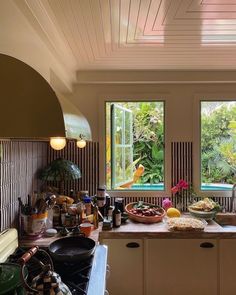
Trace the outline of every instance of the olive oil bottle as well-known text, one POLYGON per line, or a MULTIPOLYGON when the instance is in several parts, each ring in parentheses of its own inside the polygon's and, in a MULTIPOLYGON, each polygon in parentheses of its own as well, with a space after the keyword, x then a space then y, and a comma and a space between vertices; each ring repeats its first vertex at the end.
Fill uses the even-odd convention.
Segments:
POLYGON ((115 202, 115 209, 113 211, 113 227, 119 227, 121 224, 121 211, 119 210, 119 206, 118 202, 115 202))

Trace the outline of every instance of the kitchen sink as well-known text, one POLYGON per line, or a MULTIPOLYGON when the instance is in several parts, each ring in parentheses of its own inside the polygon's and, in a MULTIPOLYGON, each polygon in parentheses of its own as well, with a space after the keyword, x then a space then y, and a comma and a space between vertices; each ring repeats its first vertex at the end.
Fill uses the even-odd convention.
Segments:
POLYGON ((221 225, 222 228, 227 231, 227 230, 230 231, 236 231, 236 225, 221 225))
POLYGON ((215 217, 215 221, 220 225, 223 227, 231 226, 233 228, 235 227, 236 229, 236 213, 227 212, 225 213, 217 213, 215 217))

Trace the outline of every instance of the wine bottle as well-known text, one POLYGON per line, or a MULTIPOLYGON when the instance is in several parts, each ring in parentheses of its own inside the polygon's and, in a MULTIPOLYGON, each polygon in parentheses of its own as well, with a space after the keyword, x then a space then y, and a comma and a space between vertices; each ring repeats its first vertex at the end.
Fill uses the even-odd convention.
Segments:
POLYGON ((120 205, 116 202, 115 203, 115 209, 113 211, 113 227, 119 227, 121 224, 121 211, 120 211, 118 206, 120 205))

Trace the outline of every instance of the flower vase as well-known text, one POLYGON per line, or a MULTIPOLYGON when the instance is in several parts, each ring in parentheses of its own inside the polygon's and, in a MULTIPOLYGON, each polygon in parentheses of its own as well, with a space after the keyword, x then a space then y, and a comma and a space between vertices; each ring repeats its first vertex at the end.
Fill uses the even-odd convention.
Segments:
POLYGON ((182 211, 182 200, 181 196, 176 196, 176 207, 181 213, 182 211))

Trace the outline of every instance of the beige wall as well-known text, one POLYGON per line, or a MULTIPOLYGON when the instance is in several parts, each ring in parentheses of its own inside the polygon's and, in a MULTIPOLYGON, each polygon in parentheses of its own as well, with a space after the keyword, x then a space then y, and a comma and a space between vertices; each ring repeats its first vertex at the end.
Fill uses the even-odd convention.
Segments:
POLYGON ((217 98, 222 97, 222 99, 229 97, 236 97, 236 84, 166 84, 150 85, 146 84, 124 85, 90 84, 87 85, 76 85, 74 89, 74 94, 71 98, 72 100, 79 108, 88 120, 92 130, 94 140, 99 140, 99 115, 103 110, 103 101, 111 99, 148 99, 164 99, 166 102, 166 123, 168 127, 168 137, 170 141, 182 141, 193 140, 193 128, 195 124, 194 116, 195 110, 194 100, 195 101, 197 97, 215 97, 217 98))
POLYGON ((23 5, 24 1, 5 0, 1 1, 0 18, 0 53, 6 54, 16 58, 28 64, 41 74, 50 84, 54 83, 57 90, 62 92, 71 90, 71 83, 74 78, 75 73, 73 73, 63 64, 60 61, 46 45, 42 38, 36 33, 37 27, 33 28, 29 23, 27 19, 19 9, 16 3, 23 5), (56 73, 57 79, 55 79, 55 75, 52 73, 56 73))

